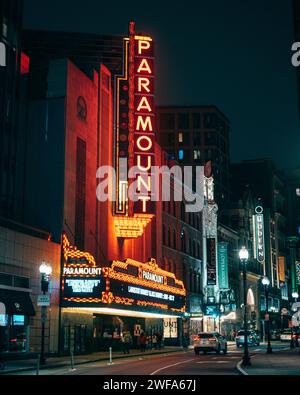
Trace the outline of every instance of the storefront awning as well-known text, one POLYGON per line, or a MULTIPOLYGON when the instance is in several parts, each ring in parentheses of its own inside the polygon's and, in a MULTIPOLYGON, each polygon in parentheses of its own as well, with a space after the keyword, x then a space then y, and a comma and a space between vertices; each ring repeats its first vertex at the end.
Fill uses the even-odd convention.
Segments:
POLYGON ((14 315, 35 316, 35 310, 30 297, 30 294, 27 292, 16 291, 4 289, 0 289, 0 300, 5 306, 6 310, 6 314, 10 315, 14 315))

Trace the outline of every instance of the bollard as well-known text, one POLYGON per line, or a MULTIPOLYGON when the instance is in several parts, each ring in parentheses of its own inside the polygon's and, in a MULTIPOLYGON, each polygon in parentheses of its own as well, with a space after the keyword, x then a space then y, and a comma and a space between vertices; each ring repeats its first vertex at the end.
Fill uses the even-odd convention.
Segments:
POLYGON ((38 354, 37 357, 37 362, 36 371, 36 375, 39 375, 40 365, 40 354, 38 354))
POLYGON ((111 366, 112 362, 112 347, 109 347, 109 363, 111 366))
POLYGON ((70 353, 71 357, 71 369, 74 370, 74 353, 72 352, 70 353))

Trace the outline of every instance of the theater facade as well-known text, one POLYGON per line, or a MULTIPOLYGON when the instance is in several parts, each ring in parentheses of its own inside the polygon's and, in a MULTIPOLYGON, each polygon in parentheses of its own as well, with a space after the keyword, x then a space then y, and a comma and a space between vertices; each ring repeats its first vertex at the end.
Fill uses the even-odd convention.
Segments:
POLYGON ((158 333, 163 337, 165 345, 181 345, 181 320, 184 315, 186 307, 186 292, 183 282, 172 273, 161 269, 154 258, 145 263, 130 259, 122 261, 113 261, 109 267, 99 267, 92 256, 88 253, 79 251, 75 246, 71 246, 66 235, 63 234, 62 255, 63 263, 61 281, 61 337, 60 344, 61 352, 66 353, 73 351, 77 353, 106 350, 110 347, 117 349, 121 347, 121 336, 124 331, 130 331, 133 341, 133 347, 138 347, 140 333, 144 331, 151 341, 151 336, 158 333))

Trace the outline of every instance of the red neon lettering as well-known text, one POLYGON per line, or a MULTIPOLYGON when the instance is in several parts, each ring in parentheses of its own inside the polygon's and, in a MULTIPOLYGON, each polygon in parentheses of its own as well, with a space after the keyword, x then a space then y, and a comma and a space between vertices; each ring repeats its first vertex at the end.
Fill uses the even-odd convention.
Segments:
POLYGON ((149 116, 146 117, 144 121, 143 116, 139 115, 137 118, 137 122, 136 129, 137 131, 142 130, 139 128, 142 128, 143 131, 146 131, 148 126, 149 130, 149 131, 153 131, 152 122, 151 117, 149 116))
POLYGON ((144 109, 150 111, 148 112, 152 112, 152 111, 151 107, 146 97, 142 97, 140 102, 137 108, 137 111, 140 111, 144 109))
POLYGON ((143 202, 142 211, 145 212, 147 211, 147 206, 146 208, 147 202, 148 201, 150 200, 150 196, 140 196, 139 195, 138 200, 142 200, 143 202))
POLYGON ((139 77, 138 80, 138 92, 142 92, 142 88, 148 93, 150 92, 149 85, 150 85, 150 81, 149 78, 143 77, 139 77))
POLYGON ((145 189, 149 192, 151 192, 151 176, 146 177, 148 178, 147 182, 145 181, 141 175, 139 175, 137 180, 138 182, 138 190, 140 193, 141 189, 141 185, 143 185, 145 189))
POLYGON ((142 73, 140 72, 144 71, 150 74, 152 73, 151 69, 146 59, 142 59, 142 60, 138 68, 137 73, 142 73))
POLYGON ((148 50, 150 47, 150 42, 148 41, 139 40, 138 43, 138 54, 142 54, 143 49, 144 50, 148 50))
POLYGON ((149 151, 152 147, 152 140, 147 136, 140 136, 137 140, 137 147, 142 151, 149 151), (146 141, 147 142, 147 146, 144 146, 144 148, 141 144, 142 141, 146 141))
POLYGON ((147 156, 147 167, 142 166, 141 161, 141 155, 137 155, 137 167, 142 171, 146 171, 150 170, 151 166, 151 156, 147 156))

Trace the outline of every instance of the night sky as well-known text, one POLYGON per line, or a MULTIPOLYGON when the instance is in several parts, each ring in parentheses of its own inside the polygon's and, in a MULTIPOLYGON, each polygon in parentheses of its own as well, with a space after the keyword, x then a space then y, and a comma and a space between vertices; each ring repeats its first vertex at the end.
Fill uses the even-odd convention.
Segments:
POLYGON ((294 41, 293 32, 292 6, 290 0, 219 0, 177 1, 153 0, 149 1, 55 0, 25 0, 24 28, 30 28, 112 34, 127 34, 129 20, 136 20, 136 30, 151 34, 156 42, 156 71, 157 77, 156 90, 157 104, 195 105, 210 104, 217 105, 231 121, 231 162, 262 157, 271 157, 279 168, 295 167, 300 165, 300 134, 297 109, 296 72, 291 63, 291 46, 294 41))

